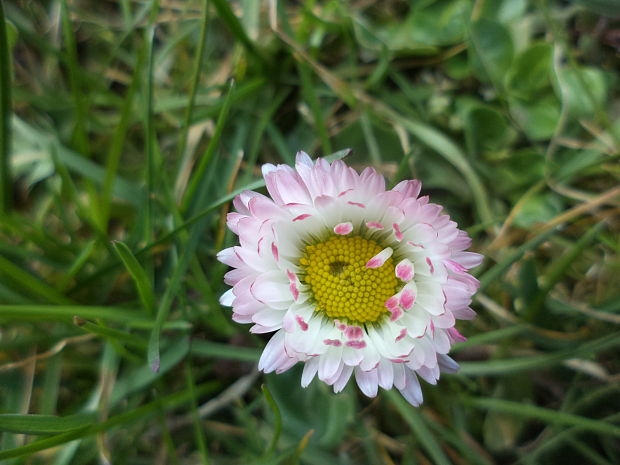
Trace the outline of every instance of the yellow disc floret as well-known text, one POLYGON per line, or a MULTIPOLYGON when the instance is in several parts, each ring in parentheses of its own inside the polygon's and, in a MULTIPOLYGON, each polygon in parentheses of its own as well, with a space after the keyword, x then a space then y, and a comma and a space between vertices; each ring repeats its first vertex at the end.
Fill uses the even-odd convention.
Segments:
POLYGON ((300 260, 300 264, 304 271, 302 280, 308 285, 316 302, 316 311, 323 312, 330 318, 361 324, 377 321, 388 313, 384 303, 397 292, 398 281, 395 276, 393 259, 389 258, 380 268, 367 268, 366 263, 381 251, 382 247, 372 240, 357 236, 333 236, 323 242, 306 246, 304 254, 300 260))

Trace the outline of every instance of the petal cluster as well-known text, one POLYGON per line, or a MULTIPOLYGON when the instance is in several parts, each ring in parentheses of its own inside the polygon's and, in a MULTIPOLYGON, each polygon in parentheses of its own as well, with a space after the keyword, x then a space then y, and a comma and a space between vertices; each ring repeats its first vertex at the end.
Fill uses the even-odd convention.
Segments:
POLYGON ((465 339, 454 327, 456 319, 472 319, 475 315, 469 304, 480 283, 467 271, 481 263, 482 255, 466 251, 472 241, 440 207, 419 196, 421 185, 417 180, 404 181, 387 191, 384 178, 370 167, 359 173, 341 161, 311 160, 307 154, 299 152, 294 169, 286 165, 263 165, 263 172, 269 196, 247 190, 234 199, 235 212, 228 215, 227 225, 239 238, 239 245, 220 251, 217 259, 233 268, 225 275, 225 282, 232 287, 221 298, 221 304, 232 307, 234 321, 253 324, 250 331, 256 333, 273 333, 261 356, 259 368, 265 372, 283 372, 299 362, 305 363, 301 383, 305 387, 317 376, 339 393, 353 376, 364 394, 373 398, 380 387, 387 389, 396 387, 413 406, 423 402, 418 376, 432 384, 436 384, 441 372, 455 372, 459 367, 447 354, 454 343, 465 339), (380 252, 368 258, 366 269, 393 268, 394 293, 385 300, 383 315, 370 322, 331 317, 319 308, 303 264, 308 245, 324 243, 334 236, 359 237, 378 245, 380 252))

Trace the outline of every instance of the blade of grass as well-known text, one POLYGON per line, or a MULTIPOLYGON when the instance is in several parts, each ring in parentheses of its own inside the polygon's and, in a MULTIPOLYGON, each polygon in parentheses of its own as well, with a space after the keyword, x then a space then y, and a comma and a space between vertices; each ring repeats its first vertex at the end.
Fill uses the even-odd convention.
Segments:
POLYGON ((413 433, 418 440, 421 447, 427 451, 432 459, 434 464, 439 465, 450 465, 451 463, 447 457, 432 433, 428 429, 421 415, 420 410, 413 407, 401 396, 393 390, 389 390, 383 393, 405 421, 410 427, 413 433))
POLYGON ((136 335, 123 331, 106 327, 100 324, 97 324, 75 317, 74 322, 79 328, 89 333, 94 334, 108 340, 127 344, 142 350, 146 349, 147 345, 146 339, 136 335))
POLYGON ((250 362, 257 362, 259 359, 261 354, 261 350, 256 348, 245 347, 200 340, 195 340, 192 342, 191 353, 194 355, 205 357, 220 359, 226 359, 250 362))
POLYGON ((145 48, 141 47, 139 50, 133 75, 129 86, 124 97, 119 120, 113 135, 109 150, 106 157, 105 172, 100 200, 101 210, 100 218, 101 228, 105 230, 109 219, 114 183, 123 149, 123 145, 128 129, 129 124, 133 111, 135 97, 141 81, 144 72, 145 58, 145 48))
POLYGON ((62 417, 51 415, 19 414, 0 414, 0 430, 26 434, 41 435, 55 433, 60 433, 83 428, 92 424, 95 418, 95 414, 79 414, 71 416, 62 417))
POLYGON ((240 42, 250 55, 257 59, 261 65, 265 66, 266 64, 265 60, 259 52, 254 44, 248 36, 245 31, 242 24, 233 12, 228 1, 224 0, 212 0, 219 14, 220 19, 224 22, 238 41, 240 42))
MULTIPOLYGON (((185 165, 184 160, 187 143, 188 134, 191 123, 193 117, 193 113, 196 102, 196 97, 197 89, 204 63, 209 16, 209 0, 203 0, 203 14, 201 18, 201 22, 198 49, 195 60, 194 70, 188 99, 185 110, 185 114, 183 126, 179 138, 177 150, 177 155, 180 160, 183 160, 180 164, 179 173, 182 171, 182 167, 185 165)), ((177 179, 180 176, 177 173, 177 179)))
POLYGON ((536 356, 520 357, 508 359, 494 360, 475 362, 464 362, 460 363, 460 367, 459 374, 467 376, 480 376, 484 375, 489 376, 510 374, 524 371, 540 369, 540 368, 557 364, 564 360, 599 352, 620 346, 620 333, 614 333, 595 340, 587 342, 573 349, 558 351, 536 356))
POLYGON ((75 315, 85 319, 94 319, 99 318, 106 320, 128 323, 150 323, 151 320, 135 309, 122 307, 102 306, 58 305, 0 305, 0 320, 5 321, 61 321, 72 322, 72 319, 75 315))
POLYGON ((514 263, 521 259, 525 253, 536 248, 557 232, 557 228, 555 228, 542 233, 529 240, 507 256, 501 261, 497 263, 480 277, 480 287, 478 292, 483 293, 491 283, 496 282, 503 273, 514 263))
MULTIPOLYGON (((103 431, 108 431, 116 427, 123 427, 140 419, 156 413, 161 409, 168 411, 175 409, 189 401, 192 395, 186 390, 168 395, 134 409, 112 417, 105 421, 93 424, 85 428, 55 435, 29 443, 23 446, 17 447, 7 450, 0 451, 0 460, 5 460, 11 458, 22 457, 31 455, 36 452, 52 448, 77 439, 88 437, 103 431)), ((196 394, 199 395, 211 389, 211 383, 204 383, 196 388, 196 394)))
POLYGON ((11 147, 11 121, 12 117, 11 78, 11 56, 9 46, 4 9, 3 0, 0 0, 0 211, 5 212, 9 210, 12 202, 12 191, 10 165, 11 147))
POLYGON ((0 273, 7 277, 21 288, 29 291, 49 302, 60 304, 72 304, 71 300, 58 292, 57 290, 24 270, 0 255, 0 273))
POLYGON ((272 411, 274 416, 274 430, 272 438, 263 455, 264 458, 270 458, 274 453, 276 449, 279 439, 281 433, 282 425, 282 417, 279 409, 273 397, 269 391, 266 385, 263 384, 261 387, 265 400, 267 404, 272 411))
POLYGON ((481 409, 505 413, 519 417, 532 418, 550 424, 566 426, 571 426, 595 433, 620 437, 620 426, 600 420, 588 418, 577 415, 513 401, 492 398, 480 397, 477 398, 465 397, 461 400, 466 404, 481 409))
POLYGON ((136 286, 142 303, 146 311, 150 315, 154 315, 155 305, 155 298, 151 284, 146 273, 127 245, 120 241, 113 241, 113 246, 115 250, 131 276, 136 286))
POLYGON ((231 97, 233 93, 234 86, 234 82, 231 79, 221 112, 219 114, 214 133, 204 153, 201 158, 195 171, 191 179, 183 200, 183 210, 186 211, 189 209, 195 210, 199 204, 196 197, 201 198, 205 188, 204 177, 209 163, 218 146, 231 106, 231 97))
POLYGON ((188 360, 185 366, 186 380, 190 397, 190 403, 192 419, 194 429, 194 433, 198 447, 201 460, 204 465, 208 465, 209 463, 207 448, 204 437, 204 433, 201 421, 199 416, 194 381, 191 362, 188 360))
POLYGON ((564 275, 567 269, 571 264, 598 235, 606 225, 606 222, 601 222, 591 228, 577 240, 573 246, 563 255, 559 259, 555 260, 544 275, 545 279, 544 284, 534 299, 525 311, 524 318, 531 322, 539 322, 541 311, 544 307, 546 299, 551 291, 564 275))

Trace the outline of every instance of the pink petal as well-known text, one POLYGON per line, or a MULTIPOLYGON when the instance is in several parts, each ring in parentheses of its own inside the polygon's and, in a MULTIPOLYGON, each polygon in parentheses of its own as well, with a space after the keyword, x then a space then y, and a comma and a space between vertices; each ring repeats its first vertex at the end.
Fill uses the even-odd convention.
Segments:
POLYGON ((400 297, 399 302, 403 309, 405 310, 409 310, 413 305, 415 301, 416 297, 416 296, 412 291, 408 289, 404 289, 401 294, 400 297))
POLYGON ((414 276, 414 267, 412 262, 406 258, 399 262, 395 268, 395 274, 400 280, 404 282, 408 282, 412 280, 414 276))
POLYGON ((352 232, 353 230, 353 226, 351 222, 343 222, 345 223, 340 223, 336 225, 333 229, 334 233, 338 234, 339 235, 346 235, 352 232))
POLYGON ((384 225, 378 222, 366 222, 366 226, 371 229, 377 229, 382 230, 384 229, 384 225))
POLYGON ((369 260, 366 264, 366 268, 376 268, 380 267, 391 257, 393 253, 393 249, 390 247, 386 247, 386 248, 369 260))

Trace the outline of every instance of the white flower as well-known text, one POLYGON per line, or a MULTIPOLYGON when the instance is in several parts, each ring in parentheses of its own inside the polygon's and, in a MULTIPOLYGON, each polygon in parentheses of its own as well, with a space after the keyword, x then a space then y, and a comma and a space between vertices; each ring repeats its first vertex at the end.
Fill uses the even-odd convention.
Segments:
POLYGON ((384 178, 370 167, 359 174, 342 161, 311 160, 307 154, 299 152, 295 169, 285 165, 263 165, 263 173, 270 198, 247 190, 233 200, 237 212, 228 214, 228 226, 239 238, 240 245, 222 250, 217 259, 234 268, 225 275, 225 282, 233 287, 221 297, 221 304, 233 307, 233 320, 242 323, 253 323, 250 331, 256 333, 274 333, 263 351, 259 364, 261 371, 281 373, 299 362, 305 363, 301 384, 306 387, 316 375, 339 393, 353 375, 363 393, 371 397, 376 395, 379 386, 385 389, 396 387, 411 404, 418 405, 423 401, 418 376, 432 384, 437 382, 441 372, 455 372, 459 367, 447 354, 454 342, 465 340, 454 327, 456 319, 472 319, 476 313, 468 306, 480 283, 466 272, 481 263, 482 255, 463 251, 471 245, 471 239, 435 204, 429 203, 428 197, 419 197, 420 181, 404 181, 386 192, 384 178))

